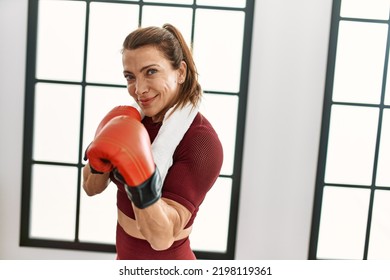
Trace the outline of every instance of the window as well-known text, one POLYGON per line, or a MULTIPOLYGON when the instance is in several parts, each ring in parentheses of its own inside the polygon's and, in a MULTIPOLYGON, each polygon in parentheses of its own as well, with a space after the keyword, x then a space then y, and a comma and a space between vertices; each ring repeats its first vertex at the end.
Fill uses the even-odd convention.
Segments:
POLYGON ((390 136, 389 37, 389 22, 390 0, 334 0, 325 97, 314 210, 310 252, 310 259, 390 259, 390 187, 390 136))
POLYGON ((138 1, 46 0, 29 0, 28 56, 27 60, 25 113, 21 234, 20 242, 22 246, 29 246, 115 252, 116 198, 116 188, 112 185, 102 194, 88 198, 81 188, 84 151, 91 140, 99 121, 113 106, 131 104, 122 75, 121 46, 126 35, 139 26, 161 25, 167 22, 174 24, 181 30, 188 44, 193 45, 193 53, 205 94, 201 110, 212 123, 220 137, 224 150, 225 158, 220 176, 201 207, 191 237, 191 243, 198 258, 234 259, 234 255, 240 182, 250 52, 254 1, 244 0, 225 1, 203 0, 138 1))

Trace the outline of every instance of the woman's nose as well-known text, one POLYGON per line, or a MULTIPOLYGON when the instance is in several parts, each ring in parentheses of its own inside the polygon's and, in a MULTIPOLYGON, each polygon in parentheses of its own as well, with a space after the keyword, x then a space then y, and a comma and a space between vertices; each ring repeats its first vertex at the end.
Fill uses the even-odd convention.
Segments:
POLYGON ((147 83, 144 79, 140 78, 142 79, 137 79, 135 86, 135 94, 139 96, 140 95, 142 95, 148 92, 148 87, 147 83))

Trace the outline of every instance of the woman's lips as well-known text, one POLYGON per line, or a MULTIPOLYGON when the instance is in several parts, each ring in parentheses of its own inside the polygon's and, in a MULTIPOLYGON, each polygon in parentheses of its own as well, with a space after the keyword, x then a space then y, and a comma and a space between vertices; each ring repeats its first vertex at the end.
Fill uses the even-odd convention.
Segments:
POLYGON ((153 97, 147 98, 143 98, 138 100, 140 104, 141 105, 145 107, 146 106, 152 105, 150 104, 155 100, 156 96, 153 97))

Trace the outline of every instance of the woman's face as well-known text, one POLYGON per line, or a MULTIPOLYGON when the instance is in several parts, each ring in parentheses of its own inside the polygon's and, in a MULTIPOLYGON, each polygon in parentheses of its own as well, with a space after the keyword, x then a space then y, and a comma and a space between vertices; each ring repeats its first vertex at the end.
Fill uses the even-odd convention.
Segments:
POLYGON ((127 82, 128 92, 135 100, 139 105, 146 116, 151 117, 156 122, 163 120, 160 119, 171 106, 173 106, 179 91, 180 84, 184 82, 186 70, 186 65, 183 61, 179 69, 173 69, 170 63, 158 49, 152 46, 144 46, 133 50, 129 50, 125 49, 122 56, 123 62, 123 72, 127 82))

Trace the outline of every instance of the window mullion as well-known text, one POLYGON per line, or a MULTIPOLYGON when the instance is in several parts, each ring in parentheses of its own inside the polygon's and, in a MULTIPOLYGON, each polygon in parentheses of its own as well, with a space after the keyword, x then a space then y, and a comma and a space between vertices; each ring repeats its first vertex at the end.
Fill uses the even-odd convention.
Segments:
POLYGON ((381 99, 379 107, 379 113, 377 133, 373 171, 372 179, 370 200, 368 218, 367 225, 365 246, 363 259, 366 260, 368 256, 371 230, 372 218, 374 203, 375 194, 376 186, 376 179, 377 175, 378 161, 380 149, 381 136, 383 119, 384 102, 385 98, 386 91, 387 77, 389 57, 390 37, 390 29, 388 24, 385 58, 384 62, 383 71, 382 86, 381 99))
POLYGON ((76 221, 75 230, 75 241, 79 242, 80 215, 81 190, 82 178, 82 169, 83 165, 82 161, 84 152, 83 149, 84 127, 85 104, 86 82, 86 78, 88 54, 89 25, 90 7, 90 1, 86 1, 86 7, 85 14, 86 12, 85 23, 84 51, 82 77, 82 81, 81 102, 80 125, 79 152, 78 153, 78 167, 79 169, 77 181, 76 216, 75 223, 76 221))

